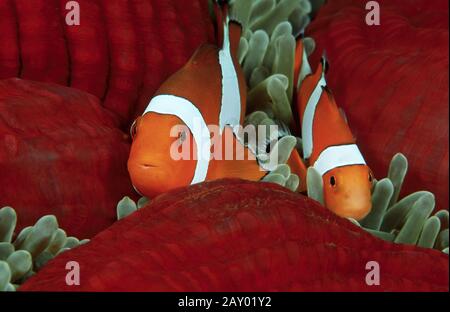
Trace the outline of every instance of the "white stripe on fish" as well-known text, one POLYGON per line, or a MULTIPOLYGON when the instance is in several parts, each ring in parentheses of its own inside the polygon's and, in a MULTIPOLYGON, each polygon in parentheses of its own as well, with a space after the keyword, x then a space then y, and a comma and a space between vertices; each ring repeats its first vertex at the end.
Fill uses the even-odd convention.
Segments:
POLYGON ((302 121, 302 130, 303 150, 303 154, 305 159, 309 159, 312 153, 313 147, 313 123, 317 106, 323 92, 323 87, 327 86, 326 85, 325 74, 323 71, 321 78, 318 82, 309 99, 305 109, 302 121))
POLYGON ((221 133, 226 125, 230 125, 233 129, 234 132, 237 125, 239 126, 241 115, 241 101, 239 83, 235 67, 232 59, 229 32, 229 17, 227 17, 224 26, 224 40, 222 49, 219 52, 219 62, 221 67, 222 77, 222 91, 221 108, 219 118, 219 124, 221 133))
POLYGON ((318 158, 313 166, 322 176, 329 171, 338 167, 354 165, 367 165, 359 149, 356 144, 349 144, 347 145, 343 145, 331 146, 322 151, 318 158))
POLYGON ((190 130, 193 136, 197 146, 197 162, 195 172, 191 184, 195 184, 205 181, 208 171, 210 159, 211 141, 210 132, 201 113, 196 106, 187 99, 172 95, 160 95, 153 98, 144 113, 153 112, 161 114, 173 115, 181 119, 190 130))

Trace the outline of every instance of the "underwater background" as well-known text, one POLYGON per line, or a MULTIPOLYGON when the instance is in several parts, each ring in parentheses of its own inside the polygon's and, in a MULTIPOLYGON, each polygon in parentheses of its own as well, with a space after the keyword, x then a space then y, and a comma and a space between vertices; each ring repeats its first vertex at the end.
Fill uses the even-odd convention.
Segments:
POLYGON ((0 8, 0 208, 0 245, 0 290, 74 290, 65 283, 65 264, 74 259, 80 263, 87 280, 77 290, 98 291, 269 290, 382 291, 431 290, 448 291, 448 141, 448 1, 443 1, 378 1, 381 8, 381 26, 367 26, 365 2, 356 0, 316 1, 311 0, 233 1, 231 10, 247 21, 238 56, 248 84, 247 123, 271 123, 274 119, 293 118, 295 41, 301 32, 313 69, 317 66, 325 49, 330 66, 327 79, 337 103, 344 111, 357 142, 376 179, 372 192, 372 213, 360 222, 339 218, 324 208, 320 182, 312 176, 306 196, 293 193, 290 169, 282 165, 265 184, 234 180, 214 181, 168 193, 156 198, 140 198, 131 185, 127 164, 131 141, 129 129, 135 118, 141 114, 161 84, 186 63, 198 47, 205 42, 218 44, 214 20, 209 1, 105 0, 79 0, 82 17, 80 25, 75 27, 65 24, 66 0, 1 0, 0 8), (390 276, 375 290, 364 282, 364 267, 368 259, 378 261, 390 276))

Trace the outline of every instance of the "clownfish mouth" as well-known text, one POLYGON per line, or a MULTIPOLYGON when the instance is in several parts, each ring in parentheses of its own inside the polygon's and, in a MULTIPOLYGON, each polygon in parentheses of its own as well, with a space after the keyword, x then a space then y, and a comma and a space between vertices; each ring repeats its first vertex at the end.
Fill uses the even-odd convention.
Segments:
POLYGON ((158 166, 156 166, 152 164, 144 163, 145 164, 141 164, 140 167, 144 169, 156 168, 158 166))

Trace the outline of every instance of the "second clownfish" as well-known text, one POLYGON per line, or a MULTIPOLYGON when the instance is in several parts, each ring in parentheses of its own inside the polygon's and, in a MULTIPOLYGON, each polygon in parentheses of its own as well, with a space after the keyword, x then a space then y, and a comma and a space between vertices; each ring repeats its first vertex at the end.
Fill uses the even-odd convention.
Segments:
POLYGON ((326 83, 325 76, 328 65, 324 55, 315 73, 311 70, 302 40, 299 40, 297 50, 295 71, 298 78, 297 85, 297 109, 300 118, 304 164, 300 171, 300 179, 306 181, 306 168, 310 166, 314 167, 322 177, 323 185, 324 203, 326 207, 342 217, 349 217, 359 220, 365 217, 371 211, 371 192, 373 176, 358 147, 348 125, 342 110, 339 109, 331 92, 326 83))

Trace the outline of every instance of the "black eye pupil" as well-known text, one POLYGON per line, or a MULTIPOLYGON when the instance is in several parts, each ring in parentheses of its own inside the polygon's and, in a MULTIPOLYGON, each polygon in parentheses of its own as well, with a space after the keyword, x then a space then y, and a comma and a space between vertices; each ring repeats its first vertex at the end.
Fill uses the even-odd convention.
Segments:
POLYGON ((335 186, 336 184, 336 180, 334 176, 331 176, 330 180, 330 184, 331 186, 335 186))

